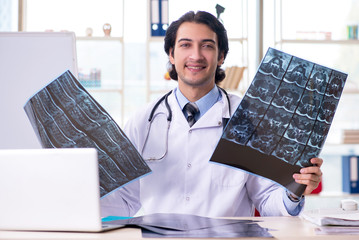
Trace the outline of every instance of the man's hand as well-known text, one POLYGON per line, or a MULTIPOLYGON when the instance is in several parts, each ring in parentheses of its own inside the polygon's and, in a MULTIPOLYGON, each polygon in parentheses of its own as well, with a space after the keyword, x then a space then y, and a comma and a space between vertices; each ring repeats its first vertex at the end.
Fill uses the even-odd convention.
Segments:
POLYGON ((320 168, 323 162, 324 161, 320 158, 313 158, 312 157, 311 162, 314 166, 307 167, 300 170, 300 174, 293 174, 293 177, 297 183, 307 185, 307 186, 303 194, 306 195, 310 194, 313 190, 317 188, 319 184, 322 179, 322 172, 320 168))

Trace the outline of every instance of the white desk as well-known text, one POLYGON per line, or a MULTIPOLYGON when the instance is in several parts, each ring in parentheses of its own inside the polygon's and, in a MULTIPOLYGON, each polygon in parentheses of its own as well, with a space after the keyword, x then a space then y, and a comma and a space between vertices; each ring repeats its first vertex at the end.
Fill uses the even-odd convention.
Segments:
MULTIPOLYGON (((359 239, 359 235, 344 235, 340 236, 336 235, 316 235, 314 230, 317 226, 298 217, 255 217, 251 218, 243 218, 245 219, 260 220, 259 225, 266 228, 273 229, 269 232, 274 236, 274 238, 279 240, 286 239, 320 239, 341 239, 339 240, 359 239)), ((121 239, 125 240, 142 239, 141 229, 124 228, 102 233, 72 233, 50 232, 30 232, 0 231, 0 239, 72 239, 111 239, 115 240, 121 239)), ((170 239, 168 238, 161 238, 159 240, 170 239)), ((242 239, 255 239, 253 238, 239 238, 242 239)), ((192 240, 198 240, 197 238, 192 240)))

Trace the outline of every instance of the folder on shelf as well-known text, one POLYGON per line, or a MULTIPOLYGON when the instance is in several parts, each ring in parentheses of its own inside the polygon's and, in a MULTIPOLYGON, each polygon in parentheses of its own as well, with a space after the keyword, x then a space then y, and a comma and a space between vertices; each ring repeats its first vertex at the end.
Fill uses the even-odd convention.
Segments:
POLYGON ((150 6, 151 16, 151 36, 165 36, 166 31, 168 26, 168 0, 151 0, 150 6))
POLYGON ((359 161, 358 156, 357 156, 351 155, 353 156, 343 156, 342 159, 342 168, 343 188, 343 192, 352 193, 359 193, 359 182, 358 178, 359 166, 359 161))

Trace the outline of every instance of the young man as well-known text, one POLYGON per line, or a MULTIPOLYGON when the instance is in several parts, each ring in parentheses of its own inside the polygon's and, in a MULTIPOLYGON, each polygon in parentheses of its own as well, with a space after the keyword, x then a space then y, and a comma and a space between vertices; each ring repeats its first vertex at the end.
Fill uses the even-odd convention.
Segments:
MULTIPOLYGON (((171 24, 167 31, 165 39, 165 50, 169 57, 170 65, 169 69, 171 78, 178 81, 178 86, 161 101, 150 104, 147 108, 139 112, 126 124, 125 132, 142 155, 147 161, 153 173, 134 182, 102 199, 103 215, 134 215, 142 206, 144 214, 159 213, 181 213, 215 217, 227 216, 253 216, 255 207, 263 216, 298 215, 304 205, 304 199, 292 195, 283 188, 269 180, 227 167, 210 163, 210 158, 223 132, 224 119, 229 118, 240 102, 240 98, 233 95, 227 95, 215 85, 226 76, 220 67, 225 60, 228 50, 228 42, 226 31, 221 23, 211 14, 204 12, 189 12, 171 24), (200 110, 194 113, 185 111, 188 101, 197 104, 192 108, 200 110), (194 118, 188 123, 186 117, 194 118)), ((318 186, 322 173, 320 169, 323 159, 315 158, 310 160, 315 166, 301 169, 301 172, 293 176, 296 181, 307 186, 304 194, 308 194, 318 186)))

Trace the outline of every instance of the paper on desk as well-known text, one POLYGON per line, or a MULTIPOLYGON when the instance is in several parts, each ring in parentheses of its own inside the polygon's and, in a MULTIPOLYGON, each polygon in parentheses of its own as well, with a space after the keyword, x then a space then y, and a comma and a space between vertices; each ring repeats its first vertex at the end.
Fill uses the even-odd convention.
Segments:
POLYGON ((318 235, 359 235, 359 228, 357 227, 347 227, 341 226, 339 227, 335 226, 331 226, 329 227, 323 227, 317 228, 315 229, 315 233, 318 235))
POLYGON ((300 216, 305 219, 311 222, 320 226, 355 226, 359 227, 359 210, 353 211, 346 211, 339 208, 340 209, 317 209, 308 211, 304 211, 300 216))

